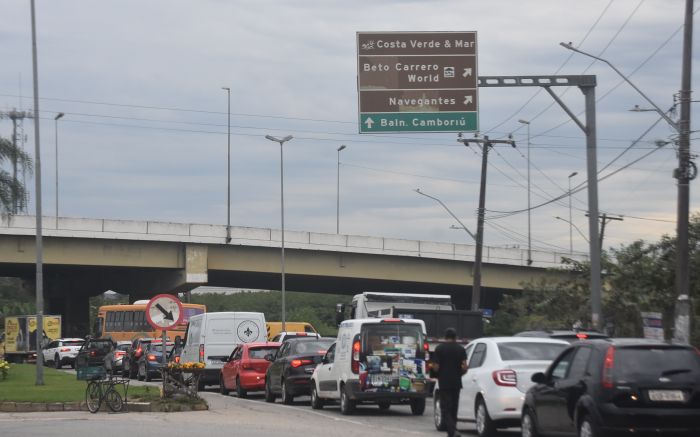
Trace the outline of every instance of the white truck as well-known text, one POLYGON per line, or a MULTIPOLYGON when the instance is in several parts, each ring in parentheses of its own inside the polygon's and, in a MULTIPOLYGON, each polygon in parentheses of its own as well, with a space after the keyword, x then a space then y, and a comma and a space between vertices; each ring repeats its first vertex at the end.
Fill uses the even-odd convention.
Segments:
POLYGON ((483 336, 483 316, 479 311, 456 310, 449 295, 414 294, 404 293, 370 292, 364 292, 354 296, 349 309, 349 317, 346 317, 347 309, 343 304, 336 305, 336 320, 338 324, 347 319, 384 318, 411 319, 424 320, 428 341, 431 352, 441 340, 447 328, 452 327, 457 331, 458 342, 465 344, 472 340, 483 336))

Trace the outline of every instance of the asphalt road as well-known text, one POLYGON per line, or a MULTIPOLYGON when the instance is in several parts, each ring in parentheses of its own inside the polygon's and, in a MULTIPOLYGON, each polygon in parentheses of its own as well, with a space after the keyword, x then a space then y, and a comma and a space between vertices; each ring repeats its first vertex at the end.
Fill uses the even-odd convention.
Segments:
MULTIPOLYGON (((148 436, 160 435, 193 437, 203 435, 211 436, 224 435, 253 436, 275 436, 326 437, 330 435, 345 436, 394 436, 398 435, 441 436, 446 435, 436 431, 433 425, 433 410, 431 399, 423 416, 412 416, 410 407, 393 405, 389 411, 380 411, 375 405, 359 406, 353 416, 341 416, 338 405, 330 405, 319 411, 310 409, 309 397, 301 397, 291 406, 282 405, 279 401, 274 404, 265 403, 262 394, 252 394, 248 399, 238 399, 235 395, 221 396, 215 388, 201 394, 210 405, 210 411, 175 413, 105 413, 91 414, 86 412, 36 413, 0 413, 0 436, 15 437, 49 436, 54 437, 97 436, 101 437, 148 436)), ((472 426, 468 424, 459 424, 464 435, 474 435, 472 426)), ((519 432, 503 432, 503 436, 517 436, 519 432)), ((158 385, 158 381, 140 384, 158 385)))

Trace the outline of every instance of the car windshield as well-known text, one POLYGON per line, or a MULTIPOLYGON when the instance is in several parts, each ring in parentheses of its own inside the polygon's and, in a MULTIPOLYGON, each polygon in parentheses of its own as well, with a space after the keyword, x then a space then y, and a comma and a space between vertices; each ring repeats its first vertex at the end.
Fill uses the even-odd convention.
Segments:
POLYGON ((328 348, 332 345, 335 340, 333 339, 326 340, 302 341, 296 342, 293 349, 293 354, 325 354, 328 348))
POLYGON ((568 346, 564 344, 536 342, 507 342, 498 344, 499 353, 503 361, 538 360, 542 360, 551 361, 558 356, 561 351, 568 346))
POLYGON ((619 382, 651 379, 656 380, 662 376, 672 380, 685 379, 700 379, 700 357, 695 351, 686 348, 662 347, 657 348, 645 347, 628 347, 615 350, 614 359, 615 378, 619 382))
POLYGON ((257 348, 252 348, 248 350, 250 360, 251 359, 264 359, 266 355, 273 354, 278 350, 278 347, 261 347, 257 348))
POLYGON ((368 355, 384 355, 387 349, 406 348, 418 348, 423 342, 423 337, 421 325, 414 323, 377 323, 367 324, 362 327, 361 334, 363 349, 368 355))
POLYGON ((81 340, 79 341, 65 341, 63 342, 63 346, 82 346, 84 343, 85 342, 81 340))

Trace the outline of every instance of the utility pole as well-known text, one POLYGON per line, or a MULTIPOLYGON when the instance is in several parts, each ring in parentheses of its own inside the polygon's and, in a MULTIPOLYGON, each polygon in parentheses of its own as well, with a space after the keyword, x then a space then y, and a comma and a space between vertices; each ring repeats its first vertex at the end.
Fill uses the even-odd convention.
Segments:
POLYGON ((337 148, 337 200, 336 204, 337 208, 336 213, 336 234, 339 234, 339 222, 340 200, 340 152, 346 148, 346 145, 342 145, 337 148))
POLYGON ((570 230, 569 228, 570 240, 570 255, 573 255, 573 232, 572 209, 572 196, 571 179, 579 173, 573 171, 568 177, 568 185, 569 191, 568 189, 569 217, 569 224, 570 230))
POLYGON ((532 264, 532 256, 531 233, 531 178, 530 169, 531 165, 530 156, 530 147, 531 143, 530 130, 530 121, 519 119, 518 122, 527 126, 527 202, 528 216, 527 220, 528 228, 528 255, 527 262, 528 266, 532 264))
POLYGON ((230 131, 230 87, 222 87, 222 91, 223 90, 227 91, 228 111, 228 124, 227 147, 227 215, 226 238, 225 240, 227 244, 231 242, 230 208, 231 174, 231 164, 230 155, 231 151, 230 144, 230 140, 231 136, 230 131))
POLYGON ((693 0, 686 0, 684 32, 681 89, 679 95, 680 105, 679 132, 678 167, 673 174, 677 180, 678 189, 676 282, 677 300, 675 310, 675 321, 674 340, 688 344, 690 340, 689 259, 689 183, 697 174, 697 169, 690 159, 690 113, 691 91, 693 16, 693 0))
POLYGON ((461 133, 457 141, 462 143, 468 147, 470 143, 481 144, 482 156, 481 179, 480 185, 479 204, 477 216, 477 224, 476 245, 475 258, 473 270, 473 281, 471 303, 471 311, 480 311, 482 266, 484 230, 485 203, 488 157, 489 149, 495 144, 508 144, 515 147, 514 141, 510 140, 490 140, 487 135, 482 139, 478 138, 466 139, 461 138, 461 133))
POLYGON ((621 221, 625 220, 621 217, 610 217, 606 214, 608 213, 603 213, 603 214, 599 216, 601 220, 601 229, 600 233, 599 244, 601 252, 604 250, 603 245, 605 229, 608 222, 613 221, 621 221))

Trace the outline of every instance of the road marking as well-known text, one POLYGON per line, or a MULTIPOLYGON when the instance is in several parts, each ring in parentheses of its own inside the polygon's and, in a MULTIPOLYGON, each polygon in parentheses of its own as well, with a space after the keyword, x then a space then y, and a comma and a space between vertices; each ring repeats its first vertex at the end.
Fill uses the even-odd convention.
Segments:
POLYGON ((20 422, 33 421, 31 422, 40 421, 86 421, 90 419, 84 418, 65 418, 57 417, 55 418, 20 418, 0 419, 0 422, 20 422))

